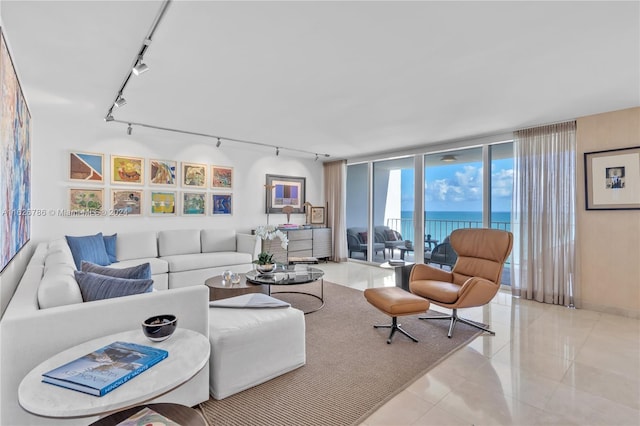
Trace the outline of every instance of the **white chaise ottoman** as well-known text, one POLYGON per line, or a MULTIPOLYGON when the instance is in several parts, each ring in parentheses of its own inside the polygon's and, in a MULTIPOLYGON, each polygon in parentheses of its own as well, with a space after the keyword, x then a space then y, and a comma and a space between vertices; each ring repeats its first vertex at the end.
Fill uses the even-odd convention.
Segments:
MULTIPOLYGON (((280 308, 245 308, 237 309, 231 308, 209 307, 209 322, 211 347, 210 360, 210 395, 219 400, 269 380, 304 365, 306 360, 305 343, 305 320, 303 312, 292 307, 280 308)), ((243 298, 250 295, 245 295, 224 300, 243 298)))

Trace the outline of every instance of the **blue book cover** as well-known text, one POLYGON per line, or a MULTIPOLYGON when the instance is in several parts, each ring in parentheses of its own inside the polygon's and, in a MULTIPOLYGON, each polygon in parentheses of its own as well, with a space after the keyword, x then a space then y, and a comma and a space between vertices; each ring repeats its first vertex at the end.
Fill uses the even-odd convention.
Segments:
POLYGON ((43 382, 52 384, 98 396, 102 396, 164 359, 168 356, 168 352, 164 350, 147 346, 124 342, 114 342, 110 344, 43 374, 43 382))

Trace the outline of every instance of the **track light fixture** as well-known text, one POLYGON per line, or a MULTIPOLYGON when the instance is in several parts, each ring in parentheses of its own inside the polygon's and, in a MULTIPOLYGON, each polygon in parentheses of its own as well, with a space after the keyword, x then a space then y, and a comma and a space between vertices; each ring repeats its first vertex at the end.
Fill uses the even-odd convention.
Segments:
POLYGON ((319 156, 316 152, 315 156, 315 160, 313 161, 318 161, 319 157, 319 156))
POLYGON ((128 125, 127 132, 127 134, 130 135, 132 134, 132 126, 130 122, 128 125))
MULTIPOLYGON (((264 143, 253 141, 233 138, 204 133, 196 132, 180 129, 165 127, 139 122, 118 120, 113 117, 111 113, 107 113, 109 114, 105 117, 105 121, 111 121, 117 123, 126 124, 127 126, 132 128, 134 125, 139 127, 189 135, 203 137, 216 140, 216 147, 220 147, 223 139, 228 142, 251 145, 252 146, 262 147, 276 150, 276 156, 278 156, 280 152, 280 147, 264 143)), ((324 154, 316 153, 300 149, 285 147, 283 150, 315 156, 316 160, 321 157, 328 158, 331 156, 325 153, 324 154)))
POLYGON ((132 69, 133 74, 137 76, 149 70, 149 67, 141 61, 137 63, 132 69))
POLYGON ((125 105, 127 101, 125 100, 127 99, 123 98, 120 94, 114 103, 115 106, 119 108, 125 105))

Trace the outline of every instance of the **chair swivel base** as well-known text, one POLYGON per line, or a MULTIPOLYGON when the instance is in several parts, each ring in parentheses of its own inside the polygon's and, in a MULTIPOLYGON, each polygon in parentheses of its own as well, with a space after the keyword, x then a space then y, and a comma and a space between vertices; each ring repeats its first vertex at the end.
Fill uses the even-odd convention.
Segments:
POLYGON ((412 341, 417 343, 419 341, 403 329, 400 324, 397 323, 397 317, 392 317, 392 325, 374 325, 374 328, 390 328, 391 330, 389 336, 387 340, 387 344, 391 344, 392 339, 395 332, 398 331, 406 336, 412 340, 412 341))
POLYGON ((419 319, 424 320, 429 320, 433 319, 438 320, 451 320, 448 333, 448 338, 452 338, 453 329, 455 325, 458 321, 474 327, 484 331, 492 335, 495 335, 495 332, 486 327, 480 325, 476 323, 466 319, 462 318, 457 315, 457 309, 452 309, 452 314, 450 315, 419 317, 419 319))

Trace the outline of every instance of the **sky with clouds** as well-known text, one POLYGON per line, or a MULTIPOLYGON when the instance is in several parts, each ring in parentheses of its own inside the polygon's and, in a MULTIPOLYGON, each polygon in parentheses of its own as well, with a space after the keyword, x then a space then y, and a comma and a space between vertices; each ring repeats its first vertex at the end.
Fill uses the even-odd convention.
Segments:
MULTIPOLYGON (((454 164, 425 168, 425 205, 427 211, 482 211, 482 162, 454 164)), ((513 180, 513 159, 502 159, 492 161, 492 211, 507 212, 511 210, 511 204, 513 180)), ((402 173, 402 210, 413 210, 413 169, 404 169, 402 173)))

